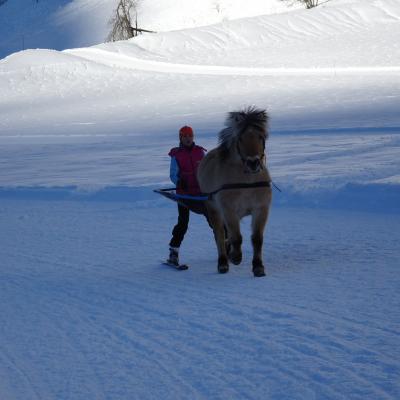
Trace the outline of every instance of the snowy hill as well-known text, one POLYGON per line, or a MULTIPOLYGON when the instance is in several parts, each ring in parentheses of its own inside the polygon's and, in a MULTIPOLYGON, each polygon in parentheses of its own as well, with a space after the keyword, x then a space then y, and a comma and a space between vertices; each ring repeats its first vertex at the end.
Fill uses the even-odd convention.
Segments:
MULTIPOLYGON (((189 1, 196 11, 188 20, 188 1, 174 1, 180 12, 171 16, 167 0, 148 15, 148 25, 159 23, 157 34, 148 34, 125 42, 97 44, 104 31, 94 17, 93 46, 64 50, 25 50, 0 61, 0 399, 143 399, 396 400, 400 398, 400 276, 398 272, 400 232, 400 3, 396 0, 332 0, 312 10, 289 8, 277 14, 270 6, 279 2, 246 1, 247 18, 237 18, 242 1, 189 1), (159 264, 166 256, 171 232, 177 217, 175 204, 154 194, 151 189, 170 185, 168 149, 177 145, 177 129, 186 124, 193 126, 198 144, 212 150, 227 113, 254 104, 269 111, 271 132, 266 149, 268 168, 282 192, 275 191, 263 251, 268 276, 255 279, 251 271, 250 221, 243 220, 243 262, 222 276, 216 271, 216 251, 212 233, 203 217, 194 214, 180 252, 181 261, 189 263, 189 270, 181 273, 159 264), (253 9, 264 3, 269 10, 253 9)), ((54 22, 72 26, 70 38, 54 36, 56 46, 90 38, 74 24, 97 5, 101 10, 106 1, 78 0, 70 3, 38 2, 48 9, 48 40, 54 22)), ((19 1, 9 0, 0 7, 13 7, 19 1)))
MULTIPOLYGON (((169 107, 181 107, 174 102, 183 100, 189 93, 193 102, 190 112, 202 116, 194 118, 196 123, 203 119, 202 114, 207 113, 215 126, 220 122, 211 115, 224 113, 227 109, 249 103, 259 103, 271 109, 277 127, 287 129, 299 126, 299 117, 303 128, 325 128, 338 126, 355 127, 397 126, 396 88, 391 79, 398 79, 400 53, 397 38, 399 34, 399 11, 398 2, 391 0, 367 3, 339 0, 313 10, 303 10, 275 16, 265 16, 228 22, 208 27, 141 36, 126 43, 107 44, 94 48, 58 53, 46 51, 29 51, 11 56, 0 63, 4 101, 15 98, 24 112, 22 120, 10 114, 0 122, 3 134, 16 130, 20 133, 29 134, 47 133, 48 120, 40 122, 40 115, 24 104, 56 96, 58 108, 51 115, 52 123, 51 134, 65 131, 64 118, 73 115, 74 122, 85 121, 91 113, 90 104, 71 102, 69 98, 89 98, 96 107, 95 115, 90 116, 94 130, 98 133, 111 117, 129 123, 113 124, 114 133, 131 133, 134 120, 135 131, 141 127, 155 129, 152 112, 165 103, 164 112, 157 121, 160 125, 172 125, 162 119, 170 112, 169 107), (227 95, 219 110, 210 111, 210 105, 220 104, 220 100, 209 103, 208 98, 229 91, 233 94, 244 85, 248 97, 242 101, 233 101, 235 97, 227 95), (173 82, 159 100, 155 94, 161 79, 173 82), (334 111, 346 114, 349 107, 353 108, 349 117, 343 116, 339 122, 334 111), (328 95, 333 84, 343 100, 328 95), (145 79, 150 70, 158 78, 152 82, 145 79), (384 93, 383 98, 376 98, 376 84, 384 93), (23 130, 23 119, 29 119, 29 130, 23 130), (143 113, 142 107, 151 100, 152 106, 143 113), (306 105, 310 111, 305 115, 299 108, 306 105), (110 95, 118 87, 118 100, 110 95), (32 100, 32 94, 39 91, 42 95, 32 100), (385 109, 384 118, 379 118, 381 107, 385 109), (132 96, 136 87, 140 87, 139 95, 132 96), (67 101, 67 107, 59 108, 63 101, 67 101), (329 108, 329 117, 325 118, 325 108, 329 108), (214 88, 209 85, 220 85, 224 89, 214 88), (257 84, 249 83, 256 76, 257 84), (62 79, 68 74, 71 80, 62 79)), ((68 127, 68 133, 74 133, 74 128, 68 127)))
POLYGON ((14 0, 6 2, 0 6, 0 59, 11 53, 28 48, 51 48, 62 49, 66 43, 66 36, 56 25, 53 19, 58 10, 67 4, 69 0, 39 1, 14 0))
MULTIPOLYGON (((64 0, 40 1, 12 0, 0 5, 0 59, 13 52, 33 48, 47 48, 60 50, 68 48, 88 46, 104 42, 110 30, 109 21, 117 4, 117 0, 64 0)), ((167 31, 200 26, 243 17, 277 13, 299 8, 299 5, 293 5, 277 0, 252 0, 250 4, 246 3, 241 0, 156 0, 139 0, 138 5, 138 22, 140 27, 156 31, 167 31)))

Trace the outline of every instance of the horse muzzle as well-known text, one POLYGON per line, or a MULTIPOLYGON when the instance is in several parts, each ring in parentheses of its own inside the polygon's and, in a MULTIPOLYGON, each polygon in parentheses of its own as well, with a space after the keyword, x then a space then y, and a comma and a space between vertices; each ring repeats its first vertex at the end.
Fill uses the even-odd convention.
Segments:
POLYGON ((245 163, 246 172, 251 173, 256 173, 260 172, 263 168, 263 166, 260 158, 258 156, 256 157, 250 157, 246 158, 245 163))

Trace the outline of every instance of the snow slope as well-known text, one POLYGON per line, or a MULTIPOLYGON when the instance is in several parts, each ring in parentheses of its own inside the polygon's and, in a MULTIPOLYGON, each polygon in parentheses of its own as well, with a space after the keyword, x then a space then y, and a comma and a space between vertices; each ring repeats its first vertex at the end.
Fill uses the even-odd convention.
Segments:
POLYGON ((64 52, 44 51, 29 51, 15 54, 0 62, 1 116, 0 126, 2 135, 26 134, 124 134, 143 131, 168 131, 180 124, 182 114, 190 116, 190 122, 203 130, 218 130, 227 110, 254 103, 269 109, 273 118, 272 126, 274 130, 350 127, 388 127, 399 126, 398 117, 400 51, 396 39, 400 32, 398 3, 391 0, 366 4, 359 2, 344 2, 341 8, 332 6, 319 9, 233 21, 209 27, 145 36, 126 43, 109 44, 87 49, 77 49, 64 52))
MULTIPOLYGON (((62 49, 75 47, 88 46, 104 42, 110 31, 109 21, 117 4, 117 0, 62 0, 42 1, 10 0, 0 6, 0 59, 21 49, 39 48, 62 49)), ((295 6, 278 0, 253 0, 243 8, 243 0, 139 0, 138 5, 138 23, 140 27, 160 32, 206 25, 232 19, 263 14, 277 13, 299 8, 299 4, 295 6)))
POLYGON ((392 0, 333 0, 316 9, 253 17, 190 29, 144 36, 130 41, 65 51, 31 50, 11 55, 0 62, 0 398, 8 399, 303 399, 398 399, 400 395, 400 310, 398 262, 400 255, 400 121, 399 2, 392 0), (190 264, 188 272, 176 272, 158 264, 166 255, 171 230, 176 221, 176 205, 152 193, 154 187, 169 186, 167 152, 177 141, 177 129, 186 123, 194 126, 198 143, 210 149, 215 146, 227 112, 251 104, 267 108, 271 118, 267 155, 269 170, 283 193, 276 192, 265 238, 264 256, 268 277, 256 280, 251 273, 250 220, 243 220, 244 262, 223 276, 216 273, 216 252, 211 231, 202 217, 193 215, 181 252, 181 260, 190 264))
MULTIPOLYGON (((0 6, 0 59, 14 52, 29 48, 52 48, 63 49, 67 41, 65 32, 54 24, 53 18, 57 11, 67 4, 70 0, 59 0, 45 1, 41 0, 37 2, 34 0, 9 0, 0 6)), ((90 44, 98 43, 96 42, 90 44)))

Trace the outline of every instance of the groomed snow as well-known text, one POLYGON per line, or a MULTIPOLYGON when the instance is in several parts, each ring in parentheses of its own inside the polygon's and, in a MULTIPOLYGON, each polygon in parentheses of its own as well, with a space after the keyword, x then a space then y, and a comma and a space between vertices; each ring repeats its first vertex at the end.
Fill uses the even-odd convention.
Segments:
MULTIPOLYGON (((27 50, 0 60, 0 399, 324 399, 398 399, 400 395, 400 310, 398 262, 400 258, 400 45, 400 3, 394 0, 332 0, 312 10, 296 9, 273 15, 248 8, 247 19, 228 14, 219 21, 199 12, 189 29, 180 30, 187 5, 178 1, 182 10, 170 22, 176 30, 146 35, 129 41, 68 50, 27 50), (268 277, 256 280, 251 273, 250 220, 243 220, 244 262, 223 276, 216 272, 216 248, 206 220, 194 214, 181 251, 181 260, 190 264, 189 271, 179 272, 160 265, 167 253, 171 230, 176 221, 176 205, 154 194, 151 189, 170 185, 168 149, 176 145, 179 126, 193 125, 198 143, 209 149, 215 146, 227 112, 254 104, 267 109, 271 118, 267 154, 270 173, 282 192, 275 190, 270 220, 266 230, 264 254, 268 277)), ((72 20, 94 2, 76 0, 63 16, 72 20)), ((222 8, 229 0, 217 2, 225 13, 236 8, 222 8)), ((167 15, 169 9, 160 6, 158 15, 167 15)))
POLYGON ((217 275, 214 242, 206 222, 194 214, 191 227, 182 247, 181 256, 192 267, 183 273, 158 264, 165 257, 171 228, 176 220, 176 209, 165 202, 132 201, 118 202, 52 201, 48 200, 2 200, 0 207, 1 232, 0 329, 0 396, 5 399, 172 399, 394 399, 400 395, 399 309, 398 238, 400 220, 398 215, 283 208, 273 208, 267 231, 264 254, 269 276, 261 279, 253 278, 250 265, 251 257, 248 220, 244 224, 244 264, 234 268, 226 275, 217 275))

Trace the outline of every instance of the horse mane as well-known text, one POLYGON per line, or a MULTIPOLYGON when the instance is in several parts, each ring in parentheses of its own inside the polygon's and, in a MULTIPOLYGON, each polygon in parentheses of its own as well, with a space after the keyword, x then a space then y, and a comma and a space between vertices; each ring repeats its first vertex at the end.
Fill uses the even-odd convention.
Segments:
POLYGON ((252 106, 240 111, 229 112, 225 122, 225 128, 219 132, 219 148, 222 156, 227 156, 230 148, 232 145, 247 128, 252 127, 262 131, 265 135, 265 139, 267 139, 268 135, 267 129, 268 117, 266 110, 259 109, 253 106, 252 106))

